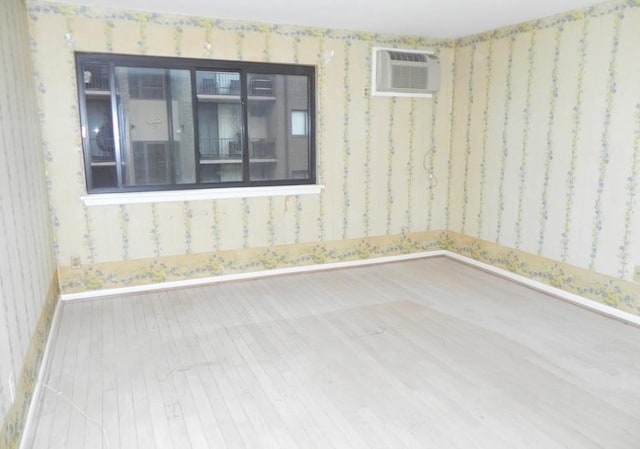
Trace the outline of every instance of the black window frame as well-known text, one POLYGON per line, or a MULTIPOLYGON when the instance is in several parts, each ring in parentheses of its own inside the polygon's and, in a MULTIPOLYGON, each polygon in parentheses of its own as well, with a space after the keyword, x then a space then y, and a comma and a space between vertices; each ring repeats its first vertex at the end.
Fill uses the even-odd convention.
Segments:
MULTIPOLYGON (((112 54, 84 52, 75 52, 79 110, 87 194, 176 191, 244 187, 311 185, 316 183, 316 67, 308 65, 190 58, 112 54), (195 173, 195 183, 171 184, 123 185, 123 170, 121 160, 120 135, 118 127, 117 95, 115 85, 115 66, 171 70, 190 70, 191 80, 195 157, 194 167, 195 173), (248 74, 255 75, 295 75, 307 77, 308 125, 308 179, 295 179, 291 173, 287 179, 250 180, 250 144, 248 124, 249 87, 248 74), (241 139, 242 148, 248 150, 242 152, 242 181, 201 182, 200 155, 198 132, 198 94, 196 76, 197 71, 225 71, 240 73, 241 139), (113 187, 95 187, 89 133, 85 79, 83 68, 86 64, 101 64, 109 66, 109 102, 114 140, 114 159, 117 185, 113 187)), ((286 136, 289 134, 288 116, 284 123, 286 136)))

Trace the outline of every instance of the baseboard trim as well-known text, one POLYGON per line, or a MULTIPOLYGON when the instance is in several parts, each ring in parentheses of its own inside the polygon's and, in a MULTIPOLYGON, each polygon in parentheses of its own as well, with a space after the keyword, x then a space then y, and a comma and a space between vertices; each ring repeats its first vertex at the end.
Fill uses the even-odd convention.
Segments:
POLYGON ((640 327, 640 316, 635 315, 615 308, 570 292, 549 285, 489 264, 446 250, 442 251, 446 257, 476 267, 480 269, 505 278, 520 284, 576 305, 621 321, 640 327))
POLYGON ((65 294, 60 295, 61 301, 67 301, 93 299, 126 294, 131 294, 168 289, 206 285, 224 282, 252 279, 307 272, 322 271, 341 268, 346 268, 417 259, 444 255, 448 252, 442 250, 432 251, 354 260, 301 266, 224 275, 185 280, 164 282, 127 287, 106 289, 65 294))
POLYGON ((58 330, 61 301, 57 299, 54 311, 42 359, 38 370, 38 374, 30 404, 28 410, 19 447, 19 449, 27 449, 27 443, 32 441, 32 437, 31 431, 35 421, 35 417, 42 393, 42 385, 52 351, 51 347, 54 341, 54 337, 58 330))
POLYGON ((63 294, 59 297, 63 301, 87 300, 119 295, 205 285, 241 280, 254 279, 291 274, 371 265, 432 257, 443 256, 475 267, 560 299, 601 314, 640 327, 640 316, 635 315, 578 295, 494 266, 456 253, 448 250, 435 250, 432 251, 347 261, 259 271, 207 277, 202 278, 149 284, 128 287, 107 289, 75 293, 63 294))

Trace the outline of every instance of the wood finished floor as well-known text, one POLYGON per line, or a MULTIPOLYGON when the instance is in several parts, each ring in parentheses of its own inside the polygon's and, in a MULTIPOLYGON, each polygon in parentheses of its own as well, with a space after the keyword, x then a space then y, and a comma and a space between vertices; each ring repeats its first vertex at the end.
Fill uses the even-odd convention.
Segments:
POLYGON ((349 448, 510 448, 552 449, 557 448, 640 449, 640 330, 448 259, 434 258, 391 264, 263 279, 62 304, 35 424, 27 446, 38 449, 75 448, 131 449, 162 448, 349 448))

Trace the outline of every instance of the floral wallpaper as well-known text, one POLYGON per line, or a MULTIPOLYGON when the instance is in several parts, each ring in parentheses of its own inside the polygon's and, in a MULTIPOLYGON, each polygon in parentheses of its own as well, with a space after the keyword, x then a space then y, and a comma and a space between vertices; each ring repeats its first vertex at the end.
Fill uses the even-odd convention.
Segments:
POLYGON ((36 1, 8 0, 0 3, 0 34, 2 67, 11 67, 0 82, 0 108, 8 113, 0 137, 1 184, 0 248, 6 256, 0 266, 2 302, 0 314, 0 447, 17 448, 59 292, 75 292, 445 249, 640 315, 640 284, 631 282, 635 265, 640 265, 640 220, 638 182, 640 164, 640 59, 636 56, 640 33, 640 0, 614 0, 586 9, 455 40, 440 40, 83 7, 36 1), (317 67, 317 174, 325 189, 318 195, 86 207, 80 199, 85 191, 73 52, 82 51, 312 64, 317 67), (433 48, 441 60, 442 90, 431 99, 372 97, 362 92, 371 85, 371 47, 433 48), (80 256, 81 268, 72 270, 70 260, 80 256), (57 266, 59 282, 50 280, 57 266), (6 388, 11 377, 17 387, 6 388))
POLYGON ((441 249, 447 241, 447 233, 442 231, 430 231, 396 236, 383 236, 322 242, 220 251, 196 254, 132 260, 124 264, 120 262, 95 264, 77 269, 61 267, 61 277, 67 281, 66 292, 71 293, 95 289, 119 288, 154 283, 197 279, 239 273, 257 272, 279 268, 284 268, 369 259, 373 258, 425 252, 441 249))
POLYGON ((640 204, 638 197, 640 114, 640 61, 637 50, 640 39, 640 1, 617 1, 604 3, 591 8, 461 39, 456 48, 455 102, 453 108, 451 165, 447 179, 456 181, 451 187, 447 220, 449 230, 621 280, 632 280, 634 266, 640 265, 640 204))
MULTIPOLYGON (((220 252, 315 244, 384 236, 396 240, 412 233, 443 229, 450 130, 446 119, 451 105, 453 42, 323 29, 273 25, 70 6, 56 3, 32 2, 29 7, 32 41, 49 180, 56 253, 63 292, 79 289, 78 276, 103 264, 122 264, 118 272, 149 259, 178 258, 188 264, 183 256, 203 257, 220 252), (85 190, 75 79, 74 51, 108 52, 311 64, 317 66, 317 182, 326 186, 319 195, 87 207, 79 200, 85 190), (363 89, 371 86, 370 59, 373 45, 435 49, 443 66, 443 89, 433 98, 393 98, 362 95, 363 89), (80 256, 83 267, 78 271, 69 269, 71 257, 80 256), (432 183, 428 174, 437 173, 439 183, 432 183)), ((111 284, 104 278, 100 284, 111 284)))
POLYGON ((53 254, 40 132, 25 6, 21 0, 3 0, 0 4, 0 64, 2 71, 0 78, 0 356, 0 448, 17 448, 49 330, 54 307, 58 292, 55 280, 55 259, 53 254))
MULTIPOLYGON (((640 258, 637 180, 639 165, 640 105, 637 80, 640 64, 633 54, 640 27, 638 1, 613 1, 585 9, 452 41, 211 19, 71 6, 56 3, 34 2, 28 7, 45 145, 55 242, 62 290, 66 292, 143 282, 124 274, 131 268, 165 263, 171 279, 192 276, 194 268, 203 276, 210 272, 209 257, 236 260, 240 251, 256 255, 278 247, 279 266, 297 264, 301 253, 309 260, 309 245, 329 247, 350 241, 348 252, 381 236, 391 243, 416 233, 449 231, 628 282, 640 258), (327 186, 320 195, 91 207, 85 207, 79 199, 85 192, 72 52, 87 51, 302 63, 317 66, 317 168, 319 183, 327 186), (361 90, 371 84, 370 59, 373 45, 436 49, 442 62, 442 90, 430 100, 363 96, 361 90), (72 256, 81 256, 81 270, 69 268, 72 256)), ((255 260, 243 268, 252 269, 262 265, 255 260)))
POLYGON ((496 267, 501 268, 525 277, 581 296, 635 315, 640 315, 640 284, 630 282, 543 257, 534 254, 454 232, 448 231, 439 242, 442 248, 450 251, 496 267))

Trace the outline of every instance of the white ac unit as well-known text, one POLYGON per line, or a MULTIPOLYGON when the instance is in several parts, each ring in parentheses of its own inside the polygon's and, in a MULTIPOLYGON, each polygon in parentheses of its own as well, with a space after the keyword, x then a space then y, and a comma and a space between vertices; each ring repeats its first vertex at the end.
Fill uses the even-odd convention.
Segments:
POLYGON ((428 97, 438 91, 440 83, 440 66, 438 58, 430 51, 412 50, 374 47, 372 59, 372 95, 391 96, 428 97))

